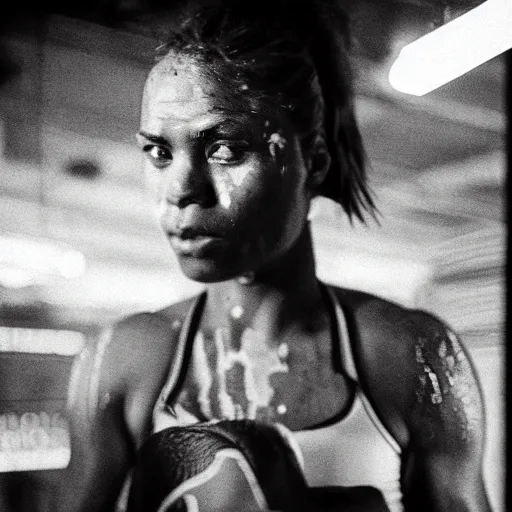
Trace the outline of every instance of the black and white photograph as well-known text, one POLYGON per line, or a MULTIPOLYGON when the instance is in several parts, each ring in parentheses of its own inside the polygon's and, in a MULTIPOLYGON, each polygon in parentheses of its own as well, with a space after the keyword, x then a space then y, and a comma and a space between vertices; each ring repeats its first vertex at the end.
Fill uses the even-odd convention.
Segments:
POLYGON ((507 210, 512 62, 512 3, 506 0, 41 0, 33 4, 13 2, 0 18, 0 512, 506 512, 505 401, 507 210))

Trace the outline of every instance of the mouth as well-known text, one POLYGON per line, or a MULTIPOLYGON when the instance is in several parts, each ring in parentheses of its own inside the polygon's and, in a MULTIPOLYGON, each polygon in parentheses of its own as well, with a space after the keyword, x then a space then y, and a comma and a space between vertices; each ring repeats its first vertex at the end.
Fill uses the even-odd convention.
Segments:
POLYGON ((199 257, 205 254, 207 250, 221 242, 224 240, 220 236, 208 233, 199 232, 187 229, 185 230, 169 232, 168 235, 171 245, 177 254, 187 256, 199 257))

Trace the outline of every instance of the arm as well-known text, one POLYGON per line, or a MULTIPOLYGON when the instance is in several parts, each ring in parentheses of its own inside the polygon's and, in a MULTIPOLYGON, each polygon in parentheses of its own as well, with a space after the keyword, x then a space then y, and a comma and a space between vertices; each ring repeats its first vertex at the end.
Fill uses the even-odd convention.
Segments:
POLYGON ((417 337, 414 343, 414 359, 410 364, 413 395, 409 402, 409 406, 401 410, 409 439, 403 455, 402 486, 405 509, 418 511, 427 510, 434 512, 486 512, 490 510, 483 482, 482 465, 485 423, 481 391, 468 355, 457 336, 440 322, 427 314, 417 313, 423 329, 423 336, 417 337))
POLYGON ((405 309, 395 304, 358 292, 345 292, 341 297, 347 306, 356 336, 354 351, 364 390, 373 401, 375 408, 383 422, 401 447, 401 485, 405 512, 416 512, 488 512, 490 508, 483 483, 482 466, 485 426, 483 405, 480 387, 467 352, 456 335, 439 320, 428 313, 405 309))
POLYGON ((97 344, 86 346, 75 362, 72 373, 69 392, 69 417, 71 433, 71 460, 59 487, 56 510, 60 512, 80 512, 113 511, 129 467, 133 450, 124 420, 124 396, 115 381, 109 380, 103 384, 100 392, 100 378, 102 374, 102 361, 109 350, 110 333, 106 333, 97 344), (107 404, 105 396, 111 397, 107 404))
POLYGON ((142 313, 131 316, 117 323, 113 329, 106 332, 96 345, 88 346, 75 362, 69 390, 69 410, 71 426, 72 459, 62 483, 58 501, 57 512, 112 512, 127 475, 134 463, 137 448, 150 432, 153 408, 171 367, 177 345, 181 322, 190 305, 191 299, 156 313, 142 313))

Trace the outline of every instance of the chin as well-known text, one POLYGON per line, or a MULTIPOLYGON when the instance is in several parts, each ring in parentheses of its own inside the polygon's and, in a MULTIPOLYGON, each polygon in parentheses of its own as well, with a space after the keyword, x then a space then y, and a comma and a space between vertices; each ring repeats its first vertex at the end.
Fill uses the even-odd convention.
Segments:
POLYGON ((237 277, 241 272, 233 266, 221 265, 217 262, 213 260, 209 260, 192 258, 182 258, 179 258, 180 267, 185 276, 190 279, 202 283, 212 283, 226 281, 237 277))

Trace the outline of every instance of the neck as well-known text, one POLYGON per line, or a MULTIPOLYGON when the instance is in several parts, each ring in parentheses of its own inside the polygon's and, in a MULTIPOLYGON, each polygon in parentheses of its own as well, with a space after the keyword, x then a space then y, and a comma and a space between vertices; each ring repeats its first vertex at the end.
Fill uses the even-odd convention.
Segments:
POLYGON ((265 333, 268 339, 279 339, 282 332, 299 323, 309 323, 323 311, 323 302, 321 290, 315 274, 315 265, 309 226, 307 224, 301 235, 294 245, 282 256, 263 268, 257 270, 252 280, 237 279, 208 285, 208 299, 204 316, 211 328, 225 325, 234 318, 245 327, 251 327, 265 333))

